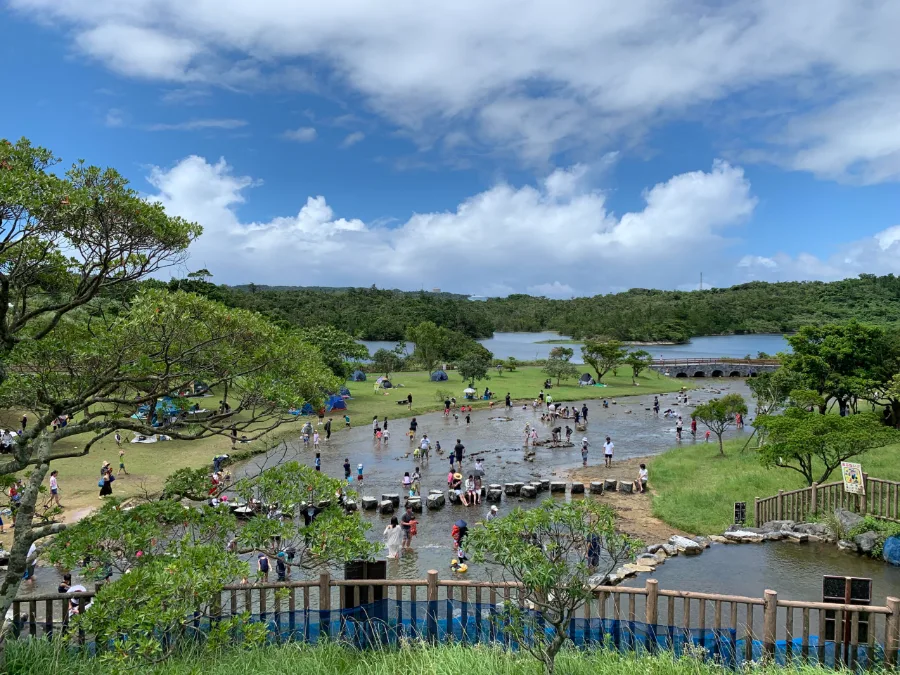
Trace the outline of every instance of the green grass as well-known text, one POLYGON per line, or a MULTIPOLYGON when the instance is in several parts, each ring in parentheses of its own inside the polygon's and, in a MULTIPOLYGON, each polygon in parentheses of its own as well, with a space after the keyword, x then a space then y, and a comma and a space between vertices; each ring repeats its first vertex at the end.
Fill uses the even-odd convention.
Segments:
MULTIPOLYGON (((653 492, 653 515, 673 526, 693 534, 721 534, 726 527, 733 522, 733 503, 740 501, 747 501, 748 517, 752 518, 754 499, 776 495, 779 489, 790 490, 806 487, 806 482, 798 472, 782 468, 766 468, 762 466, 752 445, 742 452, 746 439, 725 442, 726 457, 719 456, 717 443, 686 444, 651 459, 649 467, 653 492)), ((900 480, 900 465, 897 461, 899 446, 889 446, 868 452, 858 459, 869 476, 891 480, 900 480)), ((838 470, 827 481, 835 481, 841 478, 838 470)))
MULTIPOLYGON (((526 654, 509 652, 496 647, 451 645, 432 647, 410 644, 399 650, 356 651, 334 643, 315 647, 296 644, 245 650, 232 650, 213 655, 199 654, 182 656, 152 667, 140 666, 133 670, 118 671, 94 658, 65 651, 46 641, 9 641, 7 651, 7 671, 21 675, 104 675, 122 672, 137 672, 158 675, 286 675, 292 673, 318 675, 539 675, 542 671, 535 659, 526 654)), ((676 658, 666 652, 652 657, 598 650, 589 652, 562 651, 556 662, 556 672, 567 675, 715 675, 735 672, 709 662, 687 657, 676 658)), ((796 675, 821 675, 837 671, 798 665, 788 668, 755 666, 753 672, 762 675, 780 673, 796 675)))

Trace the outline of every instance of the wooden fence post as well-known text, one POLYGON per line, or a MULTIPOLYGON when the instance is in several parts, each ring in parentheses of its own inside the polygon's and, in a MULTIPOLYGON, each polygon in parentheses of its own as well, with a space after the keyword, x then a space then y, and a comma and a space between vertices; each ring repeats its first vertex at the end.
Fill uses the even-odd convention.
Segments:
POLYGON ((900 599, 893 597, 886 597, 886 606, 891 612, 886 618, 885 660, 887 665, 891 667, 895 666, 897 662, 897 658, 898 644, 900 644, 900 616, 900 599))
POLYGON ((868 474, 864 472, 862 474, 862 479, 863 493, 860 497, 860 515, 866 516, 868 507, 868 492, 869 488, 868 483, 868 474))
POLYGON ((766 660, 772 659, 775 653, 776 639, 777 613, 777 592, 772 590, 765 590, 764 595, 763 641, 763 647, 766 660))
POLYGON ((783 520, 783 490, 779 490, 777 500, 777 520, 783 520))
POLYGON ((760 509, 760 501, 757 496, 754 500, 754 524, 757 528, 761 525, 760 520, 761 516, 760 509))
POLYGON ((437 623, 438 580, 438 572, 430 569, 427 573, 427 600, 426 623, 426 636, 429 641, 435 642, 438 636, 437 623))
POLYGON ((326 571, 320 574, 319 585, 320 634, 325 634, 326 638, 331 638, 331 582, 330 573, 326 571))
POLYGON ((651 652, 656 651, 657 644, 658 604, 658 581, 654 579, 647 579, 645 586, 646 593, 645 606, 645 622, 647 626, 647 649, 651 652))
POLYGON ((812 514, 816 514, 818 510, 818 499, 817 501, 818 483, 814 481, 811 486, 811 499, 810 508, 812 514))

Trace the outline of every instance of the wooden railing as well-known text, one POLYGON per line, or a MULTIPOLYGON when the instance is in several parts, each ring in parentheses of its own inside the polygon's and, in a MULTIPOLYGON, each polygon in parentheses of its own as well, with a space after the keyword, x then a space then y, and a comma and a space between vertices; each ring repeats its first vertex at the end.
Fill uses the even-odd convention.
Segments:
POLYGON ((775 496, 755 499, 754 510, 754 521, 757 526, 773 520, 793 520, 799 522, 808 520, 817 513, 831 513, 838 508, 882 519, 900 522, 900 482, 868 477, 864 473, 865 495, 845 493, 842 481, 823 484, 814 483, 810 487, 789 491, 781 491, 775 496))
MULTIPOLYGON (((776 657, 788 663, 811 661, 829 665, 854 667, 895 666, 900 638, 900 599, 888 597, 885 606, 861 606, 782 600, 774 590, 767 590, 762 598, 659 589, 657 580, 648 579, 643 587, 595 587, 592 597, 577 611, 582 617, 570 623, 569 636, 579 646, 614 646, 620 649, 645 650, 668 649, 681 653, 687 646, 703 648, 713 656, 732 664, 776 657)), ((208 620, 246 613, 267 624, 275 639, 316 641, 319 636, 356 641, 365 632, 393 639, 407 638, 508 643, 501 622, 493 620, 502 602, 528 607, 519 584, 439 579, 437 571, 430 571, 426 580, 339 580, 325 573, 318 580, 229 586, 211 603, 213 614, 208 620)), ((14 635, 38 637, 68 630, 68 606, 73 597, 80 603, 80 611, 90 612, 91 593, 26 597, 14 602, 14 635)))

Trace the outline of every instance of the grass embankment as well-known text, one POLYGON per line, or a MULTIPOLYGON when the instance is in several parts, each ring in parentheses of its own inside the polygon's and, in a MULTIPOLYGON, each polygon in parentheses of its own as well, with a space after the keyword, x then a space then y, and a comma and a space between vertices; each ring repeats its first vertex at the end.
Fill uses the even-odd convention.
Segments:
MULTIPOLYGON (((226 651, 214 656, 185 656, 151 667, 140 667, 135 672, 157 675, 284 675, 288 673, 305 673, 317 675, 422 675, 538 675, 543 672, 536 660, 527 654, 504 651, 496 647, 451 645, 436 647, 411 646, 398 650, 356 651, 333 643, 325 646, 310 646, 295 644, 247 650, 226 651)), ((577 652, 564 650, 556 660, 556 672, 572 675, 619 675, 637 673, 648 675, 710 675, 734 672, 710 662, 687 657, 678 659, 669 654, 640 657, 608 651, 577 652)), ((52 643, 44 641, 20 642, 12 641, 8 643, 7 660, 8 672, 24 675, 103 675, 121 672, 95 658, 61 650, 52 643)), ((787 674, 800 675, 819 675, 849 672, 795 665, 789 669, 756 665, 752 671, 761 675, 787 674)))
MULTIPOLYGON (((734 502, 747 501, 748 518, 752 519, 754 499, 776 495, 779 490, 791 490, 806 487, 807 483, 799 473, 786 468, 766 468, 761 464, 753 447, 754 441, 742 452, 746 439, 736 439, 725 443, 725 457, 719 456, 717 443, 688 443, 651 459, 649 465, 653 498, 653 514, 671 526, 696 534, 719 534, 733 522, 734 502)), ((899 446, 895 445, 869 451, 858 460, 870 476, 900 481, 900 465, 897 461, 899 446)), ((839 469, 829 477, 828 482, 840 480, 839 469)))
MULTIPOLYGON (((127 476, 121 474, 113 484, 113 495, 126 498, 159 491, 168 475, 180 468, 209 466, 215 455, 232 452, 230 437, 218 436, 192 442, 175 440, 150 444, 130 443, 131 433, 122 434, 127 476)), ((365 382, 347 382, 353 398, 348 401, 348 412, 354 425, 369 425, 373 416, 394 418, 409 417, 443 409, 443 397, 438 398, 438 392, 444 392, 462 402, 466 384, 455 371, 449 371, 449 381, 432 383, 428 372, 411 371, 392 374, 395 389, 374 391, 375 375, 365 382), (412 410, 396 403, 408 395, 413 394, 412 410)), ((87 456, 53 461, 52 468, 59 471, 60 496, 66 520, 76 519, 101 503, 97 484, 101 464, 105 459, 118 469, 118 448, 110 435, 96 443, 87 456)), ((617 378, 607 374, 608 387, 579 387, 574 380, 547 391, 557 401, 581 401, 599 398, 678 391, 684 381, 662 377, 650 371, 638 378, 639 386, 634 386, 624 367, 617 378)), ((547 376, 537 367, 525 367, 500 375, 492 372, 490 381, 478 382, 479 393, 487 385, 497 393, 496 407, 503 408, 503 398, 508 391, 514 400, 531 400, 538 395, 547 376)), ((274 439, 300 433, 298 424, 285 424, 270 435, 268 439, 237 445, 236 450, 264 449, 274 439)), ((0 424, 17 429, 22 410, 0 411, 0 424)), ((86 434, 68 438, 60 444, 63 451, 83 447, 89 439, 86 434)), ((222 395, 215 393, 212 397, 193 399, 205 407, 215 407, 222 395)), ((343 411, 335 411, 335 433, 343 428, 343 411)), ((474 408, 488 408, 489 402, 480 400, 472 402, 474 408)), ((8 532, 0 541, 8 547, 12 535, 8 532)))

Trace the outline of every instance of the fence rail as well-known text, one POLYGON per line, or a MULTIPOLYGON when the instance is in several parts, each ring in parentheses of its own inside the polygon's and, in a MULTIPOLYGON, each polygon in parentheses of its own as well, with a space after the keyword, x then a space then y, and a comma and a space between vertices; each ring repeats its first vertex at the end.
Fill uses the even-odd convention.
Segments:
POLYGON ((663 366, 687 366, 717 364, 748 365, 769 366, 776 365, 780 365, 780 360, 776 359, 750 359, 728 358, 680 358, 666 359, 653 359, 652 365, 663 366))
POLYGON ((818 513, 830 513, 839 508, 882 519, 900 522, 900 482, 870 477, 863 473, 864 492, 861 496, 844 492, 843 482, 834 482, 822 484, 814 483, 810 487, 789 491, 781 491, 776 495, 764 498, 756 498, 754 505, 754 521, 757 526, 773 520, 785 520, 804 521, 818 513))
MULTIPOLYGON (((858 606, 782 600, 770 589, 760 598, 660 589, 652 578, 642 587, 595 587, 591 598, 577 612, 582 616, 569 622, 568 636, 577 646, 603 646, 623 650, 652 651, 664 648, 678 653, 699 648, 730 665, 770 658, 782 664, 809 662, 836 667, 866 668, 896 665, 900 634, 900 599, 888 597, 885 606, 858 606)), ((314 581, 227 586, 211 603, 207 624, 226 617, 248 613, 253 621, 265 622, 273 639, 314 642, 323 637, 346 640, 362 648, 396 642, 406 638, 469 643, 490 642, 510 645, 512 638, 504 629, 502 606, 512 604, 528 609, 528 602, 518 584, 439 579, 436 571, 429 571, 427 580, 334 580, 327 572, 314 581)), ((13 635, 39 637, 67 631, 72 599, 80 612, 89 611, 93 593, 23 597, 14 602, 13 635)), ((541 626, 540 614, 531 614, 541 626)), ((79 636, 85 642, 92 636, 79 636)))

